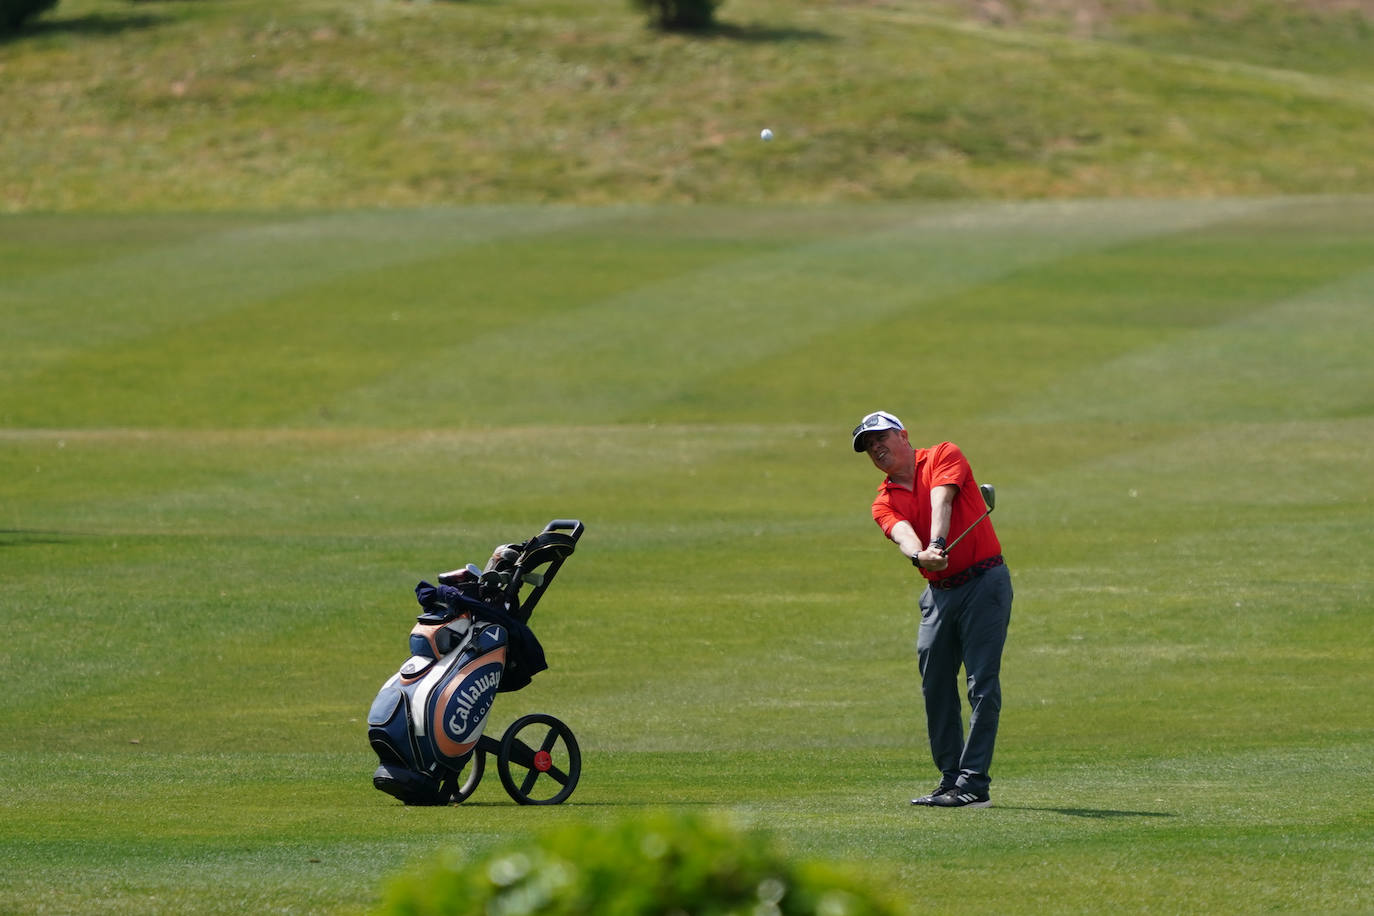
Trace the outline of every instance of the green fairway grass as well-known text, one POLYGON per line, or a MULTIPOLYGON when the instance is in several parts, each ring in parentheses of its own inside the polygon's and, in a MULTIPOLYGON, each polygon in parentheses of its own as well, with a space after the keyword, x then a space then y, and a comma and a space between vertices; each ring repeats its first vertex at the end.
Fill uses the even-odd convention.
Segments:
POLYGON ((1367 912, 1374 908, 1374 638, 1370 610, 1374 425, 1374 199, 1326 196, 1214 200, 739 207, 493 207, 275 214, 0 216, 0 767, 0 911, 20 913, 360 913, 378 905, 384 881, 443 847, 481 850, 556 823, 600 823, 656 808, 723 812, 774 831, 794 855, 863 863, 893 878, 915 912, 1367 912), (560 808, 519 808, 493 773, 461 807, 411 810, 373 789, 364 718, 377 689, 405 658, 415 583, 570 516, 588 531, 532 620, 552 666, 525 690, 498 698, 489 735, 526 712, 551 712, 572 726, 585 753, 581 786, 560 808), (926 750, 914 654, 918 581, 867 516, 877 472, 849 446, 852 423, 876 407, 898 413, 921 445, 953 438, 1000 496, 994 518, 1016 586, 991 810, 946 812, 908 806, 937 779, 926 750))

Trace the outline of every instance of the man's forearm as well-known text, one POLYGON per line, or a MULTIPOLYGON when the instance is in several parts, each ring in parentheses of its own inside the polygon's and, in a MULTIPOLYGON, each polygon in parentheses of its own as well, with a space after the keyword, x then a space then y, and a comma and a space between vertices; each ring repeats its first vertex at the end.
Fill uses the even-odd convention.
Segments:
POLYGON ((957 487, 949 485, 932 488, 930 495, 932 513, 930 537, 931 542, 943 538, 948 539, 954 498, 957 493, 957 487))
POLYGON ((922 550, 923 544, 911 524, 905 521, 898 521, 891 530, 890 537, 906 557, 914 556, 922 550))

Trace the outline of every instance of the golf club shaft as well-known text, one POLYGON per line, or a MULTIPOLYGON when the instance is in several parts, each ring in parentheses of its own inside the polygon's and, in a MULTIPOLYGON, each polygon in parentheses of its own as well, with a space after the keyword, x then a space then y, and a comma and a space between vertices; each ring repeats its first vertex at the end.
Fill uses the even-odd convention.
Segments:
POLYGON ((993 511, 990 507, 973 523, 952 542, 946 545, 944 551, 947 556, 951 550, 993 511))

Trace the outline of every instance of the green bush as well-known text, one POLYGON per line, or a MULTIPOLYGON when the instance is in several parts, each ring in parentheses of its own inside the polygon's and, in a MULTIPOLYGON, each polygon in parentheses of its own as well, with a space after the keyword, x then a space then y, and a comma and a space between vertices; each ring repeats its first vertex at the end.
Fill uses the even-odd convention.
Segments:
POLYGON ((891 883, 823 863, 790 861, 764 833, 735 829, 722 820, 664 814, 651 814, 607 826, 554 828, 530 842, 503 847, 476 861, 457 853, 441 854, 436 861, 393 880, 386 890, 382 911, 392 916, 636 916, 679 914, 694 916, 892 916, 903 911, 876 889, 891 883))
POLYGON ((0 0, 0 32, 15 30, 28 19, 56 5, 57 0, 0 0))
POLYGON ((721 0, 633 0, 635 5, 649 14, 651 22, 659 28, 672 31, 682 31, 703 30, 711 27, 714 23, 715 11, 721 0))

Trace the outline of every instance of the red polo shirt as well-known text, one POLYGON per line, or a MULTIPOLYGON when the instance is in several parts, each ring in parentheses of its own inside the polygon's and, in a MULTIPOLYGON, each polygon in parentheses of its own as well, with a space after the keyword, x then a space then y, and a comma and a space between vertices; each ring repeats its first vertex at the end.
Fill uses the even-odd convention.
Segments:
MULTIPOLYGON (((930 491, 936 487, 952 484, 958 488, 952 507, 948 541, 952 541, 968 528, 986 509, 970 466, 958 446, 950 442, 943 442, 933 447, 915 449, 915 491, 885 479, 879 487, 872 508, 874 520, 888 537, 896 523, 904 520, 911 524, 924 545, 930 533, 931 518, 930 491)), ((946 569, 936 572, 920 570, 927 579, 936 580, 958 574, 977 562, 1001 554, 1001 548, 990 517, 985 519, 953 549, 946 569)))

